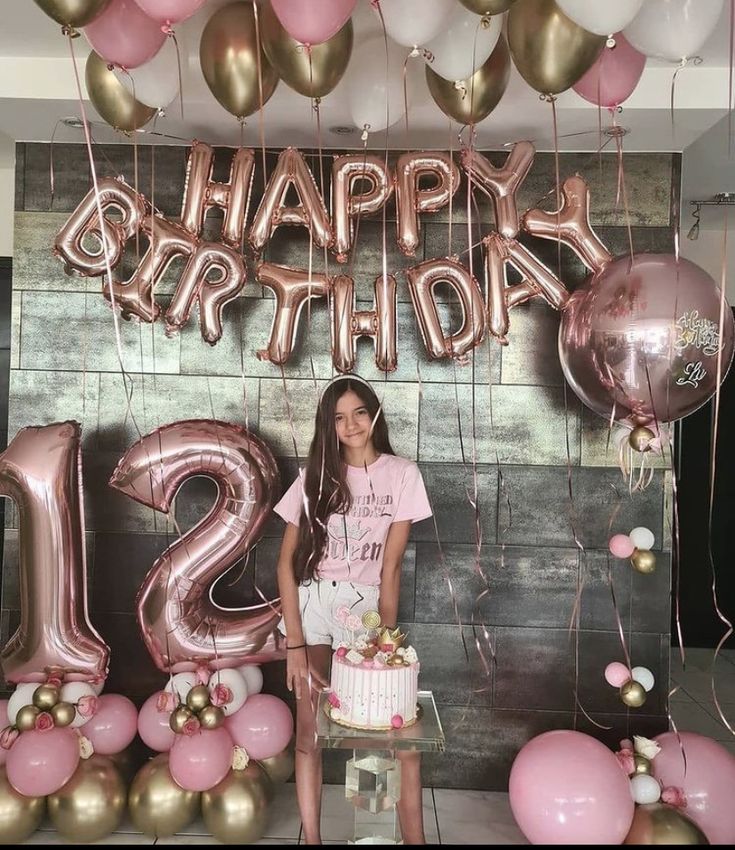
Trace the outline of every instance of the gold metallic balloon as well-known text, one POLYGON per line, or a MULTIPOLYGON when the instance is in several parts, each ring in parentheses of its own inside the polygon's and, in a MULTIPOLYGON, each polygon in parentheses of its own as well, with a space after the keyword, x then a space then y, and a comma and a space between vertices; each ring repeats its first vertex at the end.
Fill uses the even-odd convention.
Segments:
POLYGON ((634 754, 635 774, 640 774, 651 775, 652 769, 651 760, 644 756, 637 753, 634 754))
POLYGON ((267 785, 270 781, 267 775, 252 761, 245 770, 232 771, 213 789, 202 793, 202 815, 205 824, 214 837, 224 843, 254 843, 261 838, 266 827, 269 796, 267 785))
POLYGON ((624 704, 629 707, 636 708, 640 707, 646 702, 646 692, 644 688, 640 683, 633 680, 629 680, 620 687, 620 696, 624 704))
POLYGON ((185 723, 193 716, 193 712, 188 707, 180 705, 171 714, 169 724, 171 729, 177 734, 182 734, 185 723))
POLYGON ((500 101, 506 89, 510 75, 510 55, 505 37, 501 34, 497 44, 489 58, 472 76, 457 84, 440 76, 427 64, 425 72, 428 88, 435 102, 445 114, 461 124, 475 124, 487 117, 500 101))
POLYGON ((197 716, 203 729, 215 729, 223 724, 225 717, 224 711, 218 706, 208 705, 200 710, 197 716))
POLYGON ((55 726, 60 727, 69 726, 75 718, 76 714, 76 709, 71 703, 65 702, 57 702, 50 710, 51 716, 53 717, 55 726))
POLYGON ((470 11, 482 16, 489 14, 490 15, 498 14, 508 10, 515 0, 459 0, 470 11))
POLYGON ((81 760, 72 778, 58 791, 48 796, 48 812, 53 825, 61 835, 76 842, 91 842, 106 837, 116 830, 120 823, 126 806, 126 787, 118 770, 109 758, 96 754, 86 760, 81 760))
POLYGON ((333 36, 326 41, 307 48, 294 39, 282 26, 271 5, 267 3, 262 6, 261 21, 261 35, 263 48, 272 66, 287 85, 306 97, 320 98, 330 93, 341 79, 347 67, 351 55, 353 43, 353 28, 351 19, 333 36))
POLYGON ((206 685, 200 684, 191 688, 188 693, 186 699, 187 707, 192 711, 197 713, 210 704, 210 696, 209 691, 206 685))
POLYGON ((283 783, 289 780, 294 773, 295 765, 294 745, 291 743, 281 752, 269 758, 258 760, 258 764, 265 772, 273 784, 283 783))
POLYGON ((699 827, 677 808, 659 803, 643 805, 636 805, 633 820, 628 834, 623 843, 627 845, 706 845, 710 843, 699 827))
POLYGON ((130 815, 135 827, 145 834, 155 837, 164 837, 173 835, 183 829, 198 816, 200 808, 200 793, 187 791, 181 788, 171 777, 168 767, 168 754, 162 753, 146 763, 137 773, 131 785, 128 798, 130 815))
MULTIPOLYGON (((259 70, 255 21, 252 3, 238 0, 217 10, 209 20, 202 34, 200 44, 200 64, 207 84, 215 97, 227 111, 239 118, 243 118, 255 112, 261 105, 259 70)), ((262 79, 262 104, 266 103, 274 92, 278 82, 278 76, 260 47, 260 75, 262 79)))
POLYGON ((644 426, 638 426, 631 431, 628 440, 629 444, 635 451, 642 452, 646 452, 650 450, 652 441, 655 437, 654 433, 648 428, 644 426))
POLYGON ((551 95, 564 91, 578 81, 597 59, 607 39, 589 32, 564 15, 554 0, 517 0, 509 12, 507 25, 508 41, 513 60, 519 72, 530 86, 542 94, 551 95))
POLYGON ((28 731, 34 729, 37 716, 41 713, 39 709, 32 705, 25 705, 20 708, 16 715, 15 724, 14 724, 20 732, 28 731))
POLYGON ((48 711, 59 702, 59 688, 53 685, 40 685, 34 692, 32 700, 34 705, 41 711, 48 711))
POLYGON ((26 840, 38 827, 43 818, 46 806, 44 797, 28 797, 20 794, 8 783, 4 765, 0 769, 0 844, 17 844, 26 840))
POLYGON ((653 552, 649 550, 640 549, 636 549, 631 557, 631 564, 636 571, 643 574, 650 574, 654 572, 656 567, 656 558, 653 552))
POLYGON ((50 17, 63 26, 82 27, 92 22, 105 8, 111 0, 35 0, 36 4, 50 17))
POLYGON ((87 57, 85 76, 87 90, 90 100, 101 117, 113 128, 124 131, 133 131, 143 126, 155 115, 156 109, 138 102, 131 93, 108 67, 106 61, 93 51, 87 57))

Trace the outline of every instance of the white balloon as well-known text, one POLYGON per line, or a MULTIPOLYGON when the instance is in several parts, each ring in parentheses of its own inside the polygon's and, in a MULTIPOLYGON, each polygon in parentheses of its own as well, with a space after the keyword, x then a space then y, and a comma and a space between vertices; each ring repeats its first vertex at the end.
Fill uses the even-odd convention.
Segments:
MULTIPOLYGON (((60 691, 60 700, 75 705, 82 697, 91 696, 97 697, 95 689, 91 684, 84 682, 71 682, 63 685, 60 691)), ((70 726, 77 728, 81 727, 91 719, 91 716, 85 716, 77 712, 70 726)))
POLYGON ((442 30, 455 5, 455 0, 380 0, 379 8, 388 36, 397 43, 407 47, 424 46, 442 30))
POLYGON ((246 683, 249 697, 250 696, 261 692, 263 687, 263 675, 259 665, 245 665, 238 668, 246 683))
POLYGON ((638 549, 648 550, 652 549, 655 543, 655 536, 647 527, 636 527, 630 532, 629 536, 634 545, 638 549))
MULTIPOLYGON (((176 46, 172 38, 167 38, 162 47, 150 61, 138 67, 127 71, 116 69, 115 74, 121 82, 139 102, 151 107, 163 108, 169 105, 176 97, 179 91, 179 73, 176 46)), ((181 69, 183 75, 187 66, 188 57, 181 51, 181 69)))
POLYGON ((661 793, 661 787, 658 780, 652 776, 647 774, 637 774, 631 778, 630 782, 631 786, 631 793, 635 803, 641 805, 655 803, 660 799, 661 793))
POLYGON ((106 682, 104 679, 97 683, 89 683, 93 690, 95 695, 99 696, 105 687, 106 682))
POLYGON ((180 703, 185 703, 188 693, 199 681, 195 672, 181 672, 170 677, 163 690, 173 693, 177 698, 180 703))
POLYGON ((15 724, 16 715, 21 708, 32 703, 33 694, 38 686, 39 688, 39 683, 20 683, 10 696, 8 702, 7 709, 8 721, 11 726, 15 724))
POLYGON ((371 132, 383 130, 401 120, 405 114, 403 82, 404 51, 388 41, 388 60, 386 68, 385 42, 381 34, 366 39, 355 47, 347 70, 345 82, 350 112, 357 129, 367 128, 371 132))
POLYGON ((646 692, 650 692, 654 686, 655 680, 653 673, 647 668, 639 666, 632 668, 631 672, 633 680, 641 685, 646 692))
POLYGON ((641 8, 644 0, 557 0, 557 4, 567 17, 588 31, 600 35, 608 35, 616 33, 623 29, 634 20, 641 8))
POLYGON ((451 81, 468 79, 488 59, 497 43, 502 30, 503 15, 493 15, 486 27, 481 24, 481 18, 458 3, 455 9, 438 35, 424 46, 433 55, 433 59, 427 62, 434 71, 442 77, 451 81))
POLYGON ((625 37, 636 49, 648 56, 676 62, 696 56, 715 28, 723 8, 724 0, 646 0, 637 16, 624 30, 625 37))
POLYGON ((232 715, 244 705, 248 696, 248 688, 245 678, 239 670, 230 668, 217 671, 211 675, 208 684, 210 694, 213 694, 217 685, 224 685, 229 689, 232 695, 232 700, 220 706, 226 716, 232 715))

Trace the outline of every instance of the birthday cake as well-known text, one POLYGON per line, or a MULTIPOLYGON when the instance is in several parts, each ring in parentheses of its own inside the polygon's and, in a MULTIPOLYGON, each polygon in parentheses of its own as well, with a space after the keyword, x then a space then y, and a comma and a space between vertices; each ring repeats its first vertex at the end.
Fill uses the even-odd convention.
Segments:
POLYGON ((341 725, 359 729, 372 730, 398 729, 416 722, 418 679, 420 666, 414 648, 402 645, 406 637, 397 629, 381 628, 378 613, 370 610, 362 618, 367 633, 358 635, 347 645, 340 645, 333 654, 330 689, 327 698, 330 718, 341 725))

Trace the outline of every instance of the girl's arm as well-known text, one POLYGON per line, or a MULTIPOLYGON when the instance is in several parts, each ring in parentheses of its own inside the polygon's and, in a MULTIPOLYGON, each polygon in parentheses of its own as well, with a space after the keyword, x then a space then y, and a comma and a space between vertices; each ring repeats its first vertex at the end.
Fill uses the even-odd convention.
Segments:
POLYGON ((277 567, 277 577, 283 615, 286 629, 287 645, 296 646, 304 644, 304 637, 299 607, 298 588, 293 571, 293 557, 296 550, 298 539, 298 527, 290 522, 286 526, 279 555, 277 567))
POLYGON ((390 527, 386 541, 382 568, 379 598, 379 613, 383 624, 392 628, 397 625, 400 581, 402 562, 410 532, 411 522, 407 520, 393 523, 390 527))

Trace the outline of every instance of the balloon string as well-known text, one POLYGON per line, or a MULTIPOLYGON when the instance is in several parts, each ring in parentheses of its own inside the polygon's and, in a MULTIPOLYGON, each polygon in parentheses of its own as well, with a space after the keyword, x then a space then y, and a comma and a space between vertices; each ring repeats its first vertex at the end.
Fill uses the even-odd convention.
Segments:
POLYGON ((52 209, 55 196, 55 179, 54 156, 54 146, 56 133, 63 119, 58 119, 55 124, 51 137, 49 148, 49 181, 50 193, 49 210, 52 209))
POLYGON ((184 122, 184 94, 183 79, 180 47, 174 31, 172 28, 168 28, 167 34, 173 41, 175 48, 177 60, 177 71, 179 87, 180 118, 184 122))
MULTIPOLYGON (((612 124, 616 146, 618 170, 617 183, 619 196, 622 196, 623 208, 628 239, 631 264, 634 260, 634 251, 632 229, 630 211, 628 200, 626 180, 624 164, 623 145, 624 132, 616 123, 615 113, 613 110, 612 117, 612 124)), ((616 198, 616 207, 618 202, 616 198)))
POLYGON ((729 51, 728 100, 728 157, 732 157, 733 149, 732 145, 733 131, 733 81, 735 61, 735 0, 730 0, 730 28, 729 51))
POLYGON ((252 0, 256 37, 257 51, 256 49, 259 102, 259 126, 261 146, 264 188, 267 173, 264 116, 263 77, 261 54, 262 45, 261 40, 259 16, 258 5, 257 0, 252 0))

